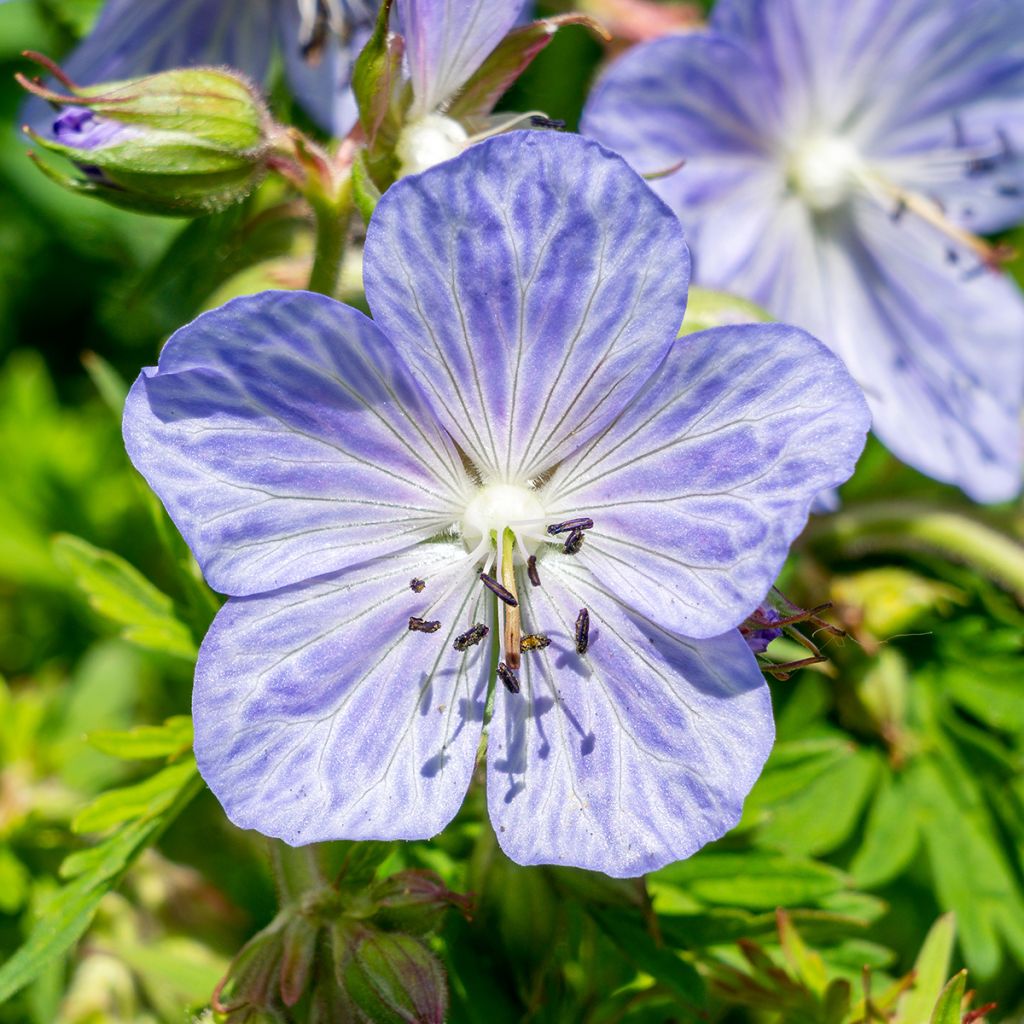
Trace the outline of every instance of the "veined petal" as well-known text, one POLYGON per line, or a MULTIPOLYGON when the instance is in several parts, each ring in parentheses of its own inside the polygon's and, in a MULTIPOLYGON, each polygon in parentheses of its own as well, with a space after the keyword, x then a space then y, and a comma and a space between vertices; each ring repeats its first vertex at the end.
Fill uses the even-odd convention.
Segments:
POLYGON ((742 622, 769 590, 817 495, 850 477, 871 423, 864 397, 841 362, 817 340, 795 328, 773 324, 716 328, 681 339, 644 390, 611 426, 560 465, 543 491, 543 503, 554 520, 582 514, 595 520, 579 555, 547 558, 543 564, 572 560, 589 569, 593 582, 586 588, 608 592, 665 629, 689 637, 713 637, 742 622))
POLYGON ((770 696, 754 658, 737 630, 712 640, 691 641, 676 637, 583 584, 586 570, 565 560, 547 559, 542 588, 522 589, 524 626, 546 633, 553 642, 546 650, 524 654, 520 670, 521 694, 511 695, 498 688, 488 742, 488 807, 498 841, 508 856, 520 864, 569 864, 620 877, 636 876, 692 854, 704 844, 721 836, 739 820, 743 801, 762 768, 774 738, 770 696), (589 607, 591 626, 588 652, 581 658, 574 647, 574 621, 581 606, 589 607))
MULTIPOLYGON (((73 81, 85 85, 114 81, 177 67, 226 64, 261 82, 267 71, 273 39, 272 0, 107 0, 93 30, 62 66, 73 81)), ((26 105, 22 120, 43 134, 48 134, 54 113, 46 102, 32 97, 26 105)))
POLYGON ((194 688, 195 749, 200 771, 234 823, 298 845, 333 839, 413 839, 433 836, 454 816, 468 787, 479 742, 491 662, 489 641, 461 653, 453 651, 453 638, 477 621, 489 624, 493 601, 486 601, 460 545, 445 543, 426 544, 337 574, 272 593, 229 600, 217 616, 200 649, 194 688), (442 622, 434 634, 409 630, 411 615, 442 622), (409 588, 413 575, 427 583, 421 594, 409 588))
POLYGON ((516 22, 523 6, 523 0, 397 0, 396 7, 404 35, 414 97, 410 118, 414 119, 441 108, 473 74, 516 22))
POLYGON ((1021 421, 1024 384, 1024 297, 1007 275, 977 266, 976 255, 914 217, 896 224, 875 204, 861 201, 839 244, 827 237, 818 241, 825 261, 832 344, 865 387, 878 436, 898 457, 933 477, 958 485, 977 502, 1005 501, 1020 492, 1024 448, 1021 421))
POLYGON ((124 434, 129 457, 164 503, 214 588, 233 595, 258 593, 324 574, 430 537, 458 518, 466 479, 457 454, 384 337, 362 313, 322 296, 304 292, 268 292, 235 300, 177 331, 163 350, 158 367, 145 369, 133 387, 125 407, 124 434))
POLYGON ((355 99, 351 89, 351 79, 354 62, 370 36, 376 14, 376 5, 360 2, 344 2, 342 7, 345 24, 342 39, 334 32, 329 32, 321 52, 315 60, 308 59, 303 55, 299 38, 301 21, 298 7, 294 0, 279 3, 277 20, 289 84, 303 107, 322 129, 339 138, 346 136, 356 123, 358 115, 355 99))
POLYGON ((648 183, 676 214, 685 228, 693 259, 695 279, 728 281, 733 273, 764 241, 766 230, 787 190, 783 170, 771 151, 773 134, 780 130, 781 112, 773 106, 778 89, 752 49, 711 33, 664 37, 632 48, 605 72, 590 95, 581 120, 581 131, 624 156, 642 174, 666 172, 685 160, 683 166, 648 183))
MULTIPOLYGON (((767 144, 779 122, 779 112, 773 109, 777 89, 753 49, 712 33, 670 35, 631 48, 609 66, 591 93, 581 119, 581 131, 626 157, 644 175, 667 171, 685 159, 709 154, 742 162, 768 156, 767 144)), ((686 181, 680 171, 651 183, 686 181)))
POLYGON ((681 324, 688 280, 688 254, 677 220, 620 158, 581 137, 547 132, 514 132, 477 144, 459 158, 398 182, 381 199, 368 232, 364 268, 367 297, 376 319, 405 359, 446 428, 487 475, 509 481, 524 480, 545 470, 614 419, 658 366, 681 324))

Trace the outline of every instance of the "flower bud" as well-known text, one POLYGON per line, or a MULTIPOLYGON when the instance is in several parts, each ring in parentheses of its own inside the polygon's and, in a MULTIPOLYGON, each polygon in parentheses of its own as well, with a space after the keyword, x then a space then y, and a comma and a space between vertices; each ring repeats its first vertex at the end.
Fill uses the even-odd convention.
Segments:
POLYGON ((72 161, 83 177, 63 177, 40 161, 36 162, 48 175, 69 188, 136 211, 193 217, 223 209, 248 195, 266 172, 272 121, 259 93, 239 74, 216 68, 177 69, 143 77, 86 87, 77 86, 46 58, 30 54, 69 90, 65 95, 18 74, 22 87, 60 107, 50 138, 24 129, 39 145, 72 161))
POLYGON ((422 935, 439 927, 443 914, 452 905, 468 915, 472 902, 468 897, 449 891, 435 872, 411 869, 394 874, 379 881, 371 890, 370 897, 378 906, 372 920, 382 928, 422 935))
POLYGON ((440 962, 422 941, 407 935, 366 931, 360 938, 341 969, 344 988, 358 1019, 369 1024, 444 1024, 447 1008, 447 990, 444 970, 440 962))

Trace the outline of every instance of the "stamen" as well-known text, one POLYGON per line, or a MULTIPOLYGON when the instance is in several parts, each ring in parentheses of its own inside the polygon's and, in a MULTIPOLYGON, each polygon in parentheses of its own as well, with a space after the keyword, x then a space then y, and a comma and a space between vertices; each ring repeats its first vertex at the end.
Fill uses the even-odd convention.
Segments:
POLYGON ((576 650, 578 654, 582 655, 586 653, 589 645, 589 634, 590 620, 588 611, 584 606, 580 611, 577 617, 575 625, 575 636, 576 650))
POLYGON ((585 535, 583 529, 574 529, 569 535, 566 540, 563 547, 563 553, 567 555, 575 555, 580 551, 584 543, 585 535))
POLYGON ((1006 198, 1019 198, 1022 193, 1020 187, 1015 185, 998 185, 996 189, 997 194, 1006 198))
POLYGON ((440 620, 425 620, 422 618, 410 615, 408 627, 410 631, 426 633, 433 633, 438 631, 441 626, 440 620))
POLYGON ((565 128, 566 124, 565 120, 550 118, 546 116, 538 114, 530 115, 530 124, 534 127, 561 130, 565 128))
POLYGON ((416 593, 421 593, 424 589, 426 584, 424 580, 414 577, 409 584, 411 590, 416 593))
POLYGON ((549 646, 551 641, 548 637, 542 634, 528 634, 521 637, 520 650, 524 653, 543 649, 549 646))
POLYGON ((899 223, 907 209, 907 205, 904 199, 899 198, 890 216, 890 220, 894 223, 899 223))
POLYGON ((530 555, 527 562, 527 573, 531 584, 535 587, 540 587, 541 584, 537 567, 535 555, 530 555))
POLYGON ((520 691, 520 684, 517 676, 514 671, 507 666, 504 662, 499 662, 497 669, 497 675, 508 691, 513 694, 518 694, 520 691))
POLYGON ((580 517, 547 526, 547 533, 554 536, 561 534, 579 530, 581 531, 593 528, 594 522, 590 517, 580 517))
POLYGON ((473 625, 470 629, 456 637, 453 644, 455 650, 462 652, 479 643, 489 634, 489 628, 484 624, 478 623, 473 625))
POLYGON ((516 593, 513 552, 515 540, 513 532, 506 528, 503 532, 501 567, 502 584, 513 600, 511 604, 506 603, 504 611, 504 631, 503 640, 506 661, 511 669, 518 669, 520 661, 521 618, 516 593))
POLYGON ((317 67, 321 61, 331 22, 331 13, 323 0, 317 0, 312 4, 308 1, 300 3, 301 19, 299 35, 300 53, 304 61, 311 67, 317 67))
POLYGON ((492 577, 483 572, 479 572, 479 577, 480 581, 503 602, 508 606, 515 607, 518 605, 518 601, 514 594, 492 577))

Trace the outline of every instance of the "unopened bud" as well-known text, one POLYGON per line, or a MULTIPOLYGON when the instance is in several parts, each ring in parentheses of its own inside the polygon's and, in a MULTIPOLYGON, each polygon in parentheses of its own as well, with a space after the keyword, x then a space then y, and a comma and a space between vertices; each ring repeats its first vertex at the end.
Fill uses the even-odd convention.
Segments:
POLYGON ((372 920, 384 929, 397 930, 419 935, 435 930, 440 925, 444 912, 451 907, 455 907, 468 916, 472 904, 468 897, 450 891, 433 871, 411 869, 397 873, 379 881, 371 890, 370 897, 378 906, 372 920))
POLYGON ((66 178, 38 160, 39 167, 64 186, 126 208, 149 213, 190 216, 214 212, 238 202, 250 193, 266 172, 272 120, 257 90, 239 74, 216 68, 177 69, 143 77, 85 87, 76 86, 56 65, 37 54, 27 54, 48 69, 68 91, 63 94, 18 74, 18 82, 29 91, 58 107, 50 138, 26 128, 25 132, 43 147, 70 160, 83 176, 66 178))
POLYGON ((407 935, 393 933, 367 932, 362 935, 344 964, 342 974, 344 989, 358 1019, 369 1024, 444 1024, 447 1008, 447 987, 443 966, 422 941, 407 935))

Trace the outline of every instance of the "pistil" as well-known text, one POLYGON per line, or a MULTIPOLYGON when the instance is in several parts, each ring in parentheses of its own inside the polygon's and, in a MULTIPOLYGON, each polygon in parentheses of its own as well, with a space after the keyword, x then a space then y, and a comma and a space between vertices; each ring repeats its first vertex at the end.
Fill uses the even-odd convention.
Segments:
POLYGON ((518 669, 520 662, 521 638, 521 617, 517 594, 513 556, 515 538, 512 531, 507 528, 503 531, 501 559, 501 574, 503 587, 517 600, 515 604, 504 603, 504 624, 503 641, 506 664, 513 670, 518 669))

